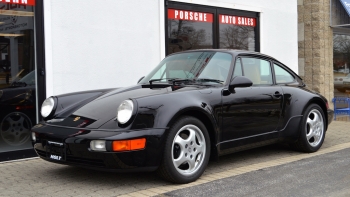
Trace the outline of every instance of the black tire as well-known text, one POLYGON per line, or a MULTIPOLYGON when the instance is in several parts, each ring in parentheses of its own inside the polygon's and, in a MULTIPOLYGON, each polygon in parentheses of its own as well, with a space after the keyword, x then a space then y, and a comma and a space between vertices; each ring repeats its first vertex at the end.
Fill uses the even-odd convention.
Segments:
POLYGON ((32 126, 32 122, 29 117, 25 114, 21 112, 12 112, 10 113, 4 117, 0 123, 0 135, 3 141, 12 146, 19 146, 23 144, 24 144, 30 140, 30 130, 32 126))
POLYGON ((166 138, 162 161, 160 166, 157 171, 158 175, 159 175, 166 180, 175 183, 180 183, 180 184, 192 182, 198 179, 203 173, 208 163, 210 155, 210 141, 209 137, 208 132, 205 126, 201 121, 196 118, 188 116, 185 116, 178 119, 169 129, 168 134, 166 138), (182 161, 182 159, 187 159, 181 165, 177 166, 176 159, 182 161), (191 139, 190 134, 194 132, 196 137, 191 139), (198 166, 191 170, 191 165, 195 167, 197 162, 198 166), (203 146, 205 147, 203 152, 203 146), (190 143, 196 141, 192 144, 190 143), (176 143, 179 141, 180 143, 176 143))
POLYGON ((326 121, 324 113, 320 106, 316 104, 310 104, 306 109, 303 115, 302 121, 301 121, 299 129, 300 131, 299 139, 294 143, 290 144, 291 147, 299 151, 309 153, 315 152, 319 150, 323 143, 325 137, 326 129, 326 121), (315 125, 312 121, 317 117, 315 116, 322 118, 322 122, 315 120, 315 125), (315 136, 308 139, 307 135, 308 136, 311 137, 312 133, 315 136), (311 132, 314 131, 315 129, 315 132, 311 132), (311 125, 314 124, 313 126, 311 125), (321 132, 322 129, 322 134, 321 132))

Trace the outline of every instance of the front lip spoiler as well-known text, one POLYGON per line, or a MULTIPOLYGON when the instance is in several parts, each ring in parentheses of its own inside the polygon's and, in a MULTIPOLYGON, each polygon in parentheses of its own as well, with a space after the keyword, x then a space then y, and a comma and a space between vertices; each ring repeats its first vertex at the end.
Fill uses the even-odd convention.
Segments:
POLYGON ((151 172, 157 170, 158 166, 141 167, 129 168, 123 168, 117 169, 111 168, 107 168, 92 166, 78 164, 64 161, 65 162, 61 162, 56 160, 49 159, 45 157, 39 156, 42 159, 46 161, 64 165, 80 167, 86 169, 95 170, 105 172, 113 172, 120 173, 139 172, 151 172))

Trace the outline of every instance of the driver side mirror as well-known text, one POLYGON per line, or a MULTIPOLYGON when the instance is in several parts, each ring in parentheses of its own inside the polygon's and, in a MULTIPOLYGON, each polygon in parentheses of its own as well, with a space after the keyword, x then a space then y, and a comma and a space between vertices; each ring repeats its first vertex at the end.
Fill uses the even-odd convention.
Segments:
POLYGON ((232 93, 235 93, 234 88, 239 87, 249 87, 253 85, 253 82, 249 79, 247 77, 241 76, 237 76, 235 77, 234 77, 230 83, 229 87, 229 91, 232 93))
POLYGON ((144 77, 145 76, 142 77, 138 80, 137 85, 144 77))

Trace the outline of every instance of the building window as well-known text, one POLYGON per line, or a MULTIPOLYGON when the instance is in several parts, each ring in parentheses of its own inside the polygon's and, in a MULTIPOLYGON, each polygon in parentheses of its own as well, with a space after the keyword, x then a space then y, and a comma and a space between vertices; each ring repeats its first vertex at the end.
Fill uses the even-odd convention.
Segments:
POLYGON ((350 35, 334 34, 333 39, 333 61, 334 83, 334 90, 335 88, 334 96, 339 97, 347 97, 350 92, 350 39, 350 35))
POLYGON ((219 30, 220 48, 233 49, 239 49, 251 51, 255 51, 255 35, 256 19, 251 17, 246 17, 226 15, 221 15, 220 13, 219 18, 219 30))
POLYGON ((213 14, 194 11, 173 9, 168 9, 168 52, 171 53, 177 52, 185 50, 200 49, 204 49, 213 48, 213 14))
POLYGON ((197 49, 236 49, 254 51, 260 52, 259 37, 259 13, 237 10, 220 8, 205 6, 173 2, 169 2, 166 11, 166 55, 176 52, 197 49))

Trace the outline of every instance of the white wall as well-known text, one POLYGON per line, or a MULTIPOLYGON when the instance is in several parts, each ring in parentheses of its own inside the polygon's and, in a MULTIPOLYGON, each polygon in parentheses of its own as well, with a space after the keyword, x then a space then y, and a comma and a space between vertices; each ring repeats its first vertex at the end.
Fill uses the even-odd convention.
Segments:
MULTIPOLYGON (((138 79, 148 73, 164 56, 165 47, 164 22, 164 0, 158 0, 48 0, 44 0, 45 37, 47 96, 55 95, 69 92, 104 88, 128 86, 136 83, 138 79)), ((182 2, 253 11, 261 13, 261 52, 274 57, 289 66, 296 72, 298 68, 297 27, 297 0, 176 0, 182 2)))
POLYGON ((160 35, 159 27, 160 17, 164 18, 164 14, 160 16, 159 7, 161 3, 155 0, 50 0, 44 0, 45 39, 47 96, 76 91, 126 86, 136 84, 138 79, 143 76, 159 63, 161 56, 161 42, 160 37, 165 35, 160 35))

